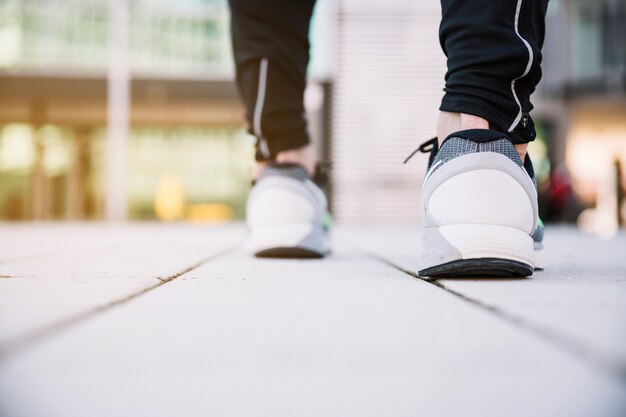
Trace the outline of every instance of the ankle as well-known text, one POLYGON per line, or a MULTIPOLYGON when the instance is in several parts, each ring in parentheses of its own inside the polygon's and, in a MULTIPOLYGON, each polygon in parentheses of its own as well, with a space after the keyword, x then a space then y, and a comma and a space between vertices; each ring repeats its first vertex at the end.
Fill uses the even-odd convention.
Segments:
MULTIPOLYGON (((318 162, 315 150, 311 144, 304 146, 304 147, 282 151, 276 155, 275 162, 279 164, 298 164, 304 167, 308 174, 312 176, 314 175, 317 163, 318 162)), ((255 170, 254 174, 255 178, 258 178, 267 165, 268 163, 264 161, 256 161, 255 170)))
POLYGON ((440 111, 437 126, 438 139, 441 142, 448 136, 453 133, 464 130, 475 129, 489 129, 489 122, 485 119, 478 116, 468 114, 440 111))

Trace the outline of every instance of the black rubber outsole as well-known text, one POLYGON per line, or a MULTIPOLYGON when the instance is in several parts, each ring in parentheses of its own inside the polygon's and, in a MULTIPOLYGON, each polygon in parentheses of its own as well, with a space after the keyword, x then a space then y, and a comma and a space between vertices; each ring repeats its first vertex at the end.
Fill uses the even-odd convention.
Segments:
POLYGON ((261 258, 272 258, 295 259, 318 259, 323 257, 325 255, 318 252, 315 252, 307 249, 295 247, 285 247, 283 248, 279 247, 263 250, 256 253, 255 252, 255 256, 261 258))
POLYGON ((434 278, 476 278, 480 277, 497 278, 518 278, 531 276, 534 270, 532 266, 518 261, 494 258, 483 258, 481 259, 469 259, 452 261, 445 264, 436 266, 418 271, 419 276, 434 278))

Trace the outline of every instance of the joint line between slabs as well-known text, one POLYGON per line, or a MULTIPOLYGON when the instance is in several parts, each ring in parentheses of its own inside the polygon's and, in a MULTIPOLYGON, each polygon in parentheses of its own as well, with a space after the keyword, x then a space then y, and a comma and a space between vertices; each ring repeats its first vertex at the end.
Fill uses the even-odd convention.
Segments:
POLYGON ((626 384, 626 362, 597 353, 586 345, 562 333, 557 329, 553 329, 516 315, 495 306, 488 304, 447 287, 440 280, 422 278, 415 272, 404 268, 379 255, 359 246, 360 250, 371 259, 381 262, 412 277, 436 287, 494 315, 501 319, 537 336, 566 351, 589 365, 596 367, 626 384))
POLYGON ((4 360, 9 356, 19 353, 22 350, 47 337, 52 336, 99 314, 124 304, 170 282, 187 273, 192 271, 205 264, 221 256, 230 253, 241 245, 238 243, 209 256, 174 274, 165 278, 161 277, 156 277, 159 282, 137 291, 102 305, 97 306, 85 311, 49 324, 42 327, 32 332, 0 346, 0 362, 4 360))

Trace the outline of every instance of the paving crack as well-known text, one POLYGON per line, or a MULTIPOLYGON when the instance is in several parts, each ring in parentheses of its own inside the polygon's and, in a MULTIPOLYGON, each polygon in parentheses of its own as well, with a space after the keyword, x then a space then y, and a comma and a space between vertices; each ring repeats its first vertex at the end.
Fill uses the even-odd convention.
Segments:
POLYGON ((503 309, 466 295, 448 287, 440 280, 421 277, 414 271, 405 268, 381 256, 355 244, 367 257, 379 261, 412 277, 439 288, 462 300, 491 313, 501 319, 537 336, 561 349, 566 351, 591 366, 608 374, 626 384, 626 361, 599 353, 586 344, 556 329, 519 316, 503 309))
POLYGON ((210 261, 234 251, 241 246, 239 243, 204 258, 193 264, 167 277, 155 277, 159 282, 147 287, 106 303, 43 326, 38 329, 19 337, 13 339, 0 345, 0 362, 4 361, 7 357, 17 354, 33 344, 91 318, 99 314, 126 303, 177 279, 181 276, 196 269, 210 261))

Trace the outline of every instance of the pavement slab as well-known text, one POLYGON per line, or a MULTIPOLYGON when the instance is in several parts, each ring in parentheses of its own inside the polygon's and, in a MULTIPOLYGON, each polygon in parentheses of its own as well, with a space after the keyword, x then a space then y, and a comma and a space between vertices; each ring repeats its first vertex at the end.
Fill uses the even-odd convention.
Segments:
POLYGON ((32 223, 28 224, 0 224, 0 233, 7 244, 0 253, 0 352, 45 333, 55 327, 155 286, 195 266, 218 253, 241 242, 245 235, 240 226, 208 226, 144 223, 124 224, 82 223, 32 223))
MULTIPOLYGON (((611 239, 601 239, 581 233, 573 227, 555 226, 547 228, 545 235, 546 259, 548 263, 544 271, 536 271, 532 278, 516 279, 436 279, 436 284, 504 315, 511 320, 516 321, 564 346, 585 358, 618 373, 622 378, 626 378, 626 234, 624 230, 611 239)), ((379 257, 413 274, 417 273, 417 263, 420 246, 420 233, 418 225, 405 227, 345 228, 338 232, 357 242, 373 256, 379 257)))
MULTIPOLYGON (((593 354, 620 359, 625 345, 604 353, 600 347, 621 340, 619 332, 595 331, 608 338, 601 345, 587 344, 586 320, 575 333, 564 322, 578 305, 589 315, 588 300, 581 295, 567 303, 547 303, 558 289, 542 282, 539 273, 533 279, 477 281, 476 290, 448 287, 450 281, 430 283, 410 274, 416 248, 413 228, 336 228, 333 256, 323 260, 266 260, 249 257, 240 248, 224 251, 241 240, 245 230, 242 225, 203 229, 187 225, 145 226, 148 240, 168 240, 159 236, 181 236, 191 254, 145 243, 156 259, 171 256, 174 264, 186 268, 153 286, 160 269, 172 272, 167 262, 129 274, 122 267, 136 268, 131 258, 110 264, 97 263, 95 278, 81 278, 88 266, 78 268, 63 279, 53 278, 54 262, 46 263, 42 289, 36 285, 36 275, 6 281, 23 285, 18 290, 0 286, 4 299, 26 298, 30 292, 52 293, 55 302, 42 303, 42 311, 53 313, 80 297, 86 305, 98 306, 107 298, 107 304, 10 351, 0 360, 0 415, 10 417, 146 415, 225 416, 259 415, 276 416, 381 416, 623 416, 626 411, 626 382, 613 362, 592 361, 569 346, 575 335, 593 354), (96 301, 93 294, 109 292, 104 284, 114 288, 123 282, 149 286, 138 293, 130 287, 96 301), (193 247, 205 239, 219 243, 203 246, 204 261, 197 261, 193 247), (573 336, 564 340, 552 340, 551 333, 573 336), (548 336, 527 324, 538 325, 548 336), (515 291, 506 290, 507 284, 517 286, 515 291)), ((624 324, 624 316, 617 314, 624 302, 622 281, 615 281, 611 309, 596 307, 597 319, 607 320, 614 329, 624 324)), ((584 274, 568 281, 558 274, 572 264, 567 262, 550 273, 567 294, 579 290, 576 281, 587 281, 584 274)), ((569 244, 589 239, 570 229, 562 229, 563 241, 569 244)), ((595 263, 589 268, 612 277, 620 267, 619 262, 603 270, 595 263)), ((14 308, 0 316, 27 325, 14 308)), ((83 259, 90 260, 101 245, 82 248, 83 259)), ((604 292, 586 283, 592 300, 603 296, 604 292)), ((122 239, 134 226, 121 227, 111 239, 122 239)), ((61 271, 72 271, 59 260, 61 271)), ((36 270, 32 264, 21 270, 36 270)))

